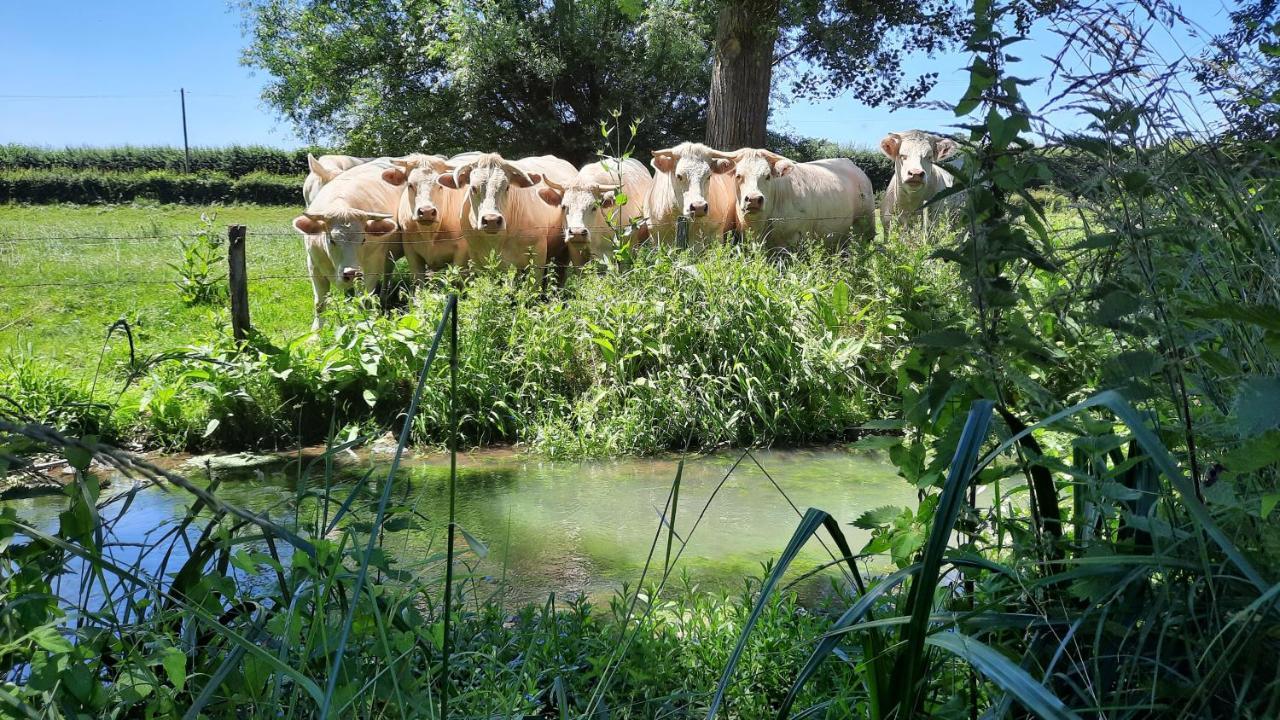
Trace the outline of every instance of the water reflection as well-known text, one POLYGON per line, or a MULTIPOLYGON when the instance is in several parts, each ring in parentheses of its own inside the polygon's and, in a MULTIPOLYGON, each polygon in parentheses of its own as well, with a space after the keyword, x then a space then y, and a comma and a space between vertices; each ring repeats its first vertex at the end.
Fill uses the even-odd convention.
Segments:
MULTIPOLYGON (((506 451, 482 451, 459 456, 458 524, 489 547, 488 557, 475 568, 495 585, 504 578, 508 601, 539 600, 554 590, 558 596, 607 596, 626 582, 634 585, 653 547, 678 464, 671 458, 559 463, 506 451)), ((700 585, 738 589, 743 574, 759 574, 761 564, 781 553, 804 510, 811 505, 827 510, 843 525, 855 550, 868 539, 865 532, 847 525, 864 511, 885 505, 915 505, 915 492, 883 458, 835 449, 718 453, 689 460, 684 467, 674 525, 677 535, 688 541, 679 562, 700 585)), ((405 460, 393 497, 427 518, 426 528, 389 534, 383 547, 409 564, 441 549, 447 509, 448 457, 432 455, 405 460)), ((299 511, 298 464, 291 467, 224 474, 217 494, 225 500, 269 515, 289 525, 299 511)), ((179 491, 155 487, 140 491, 114 526, 114 539, 122 543, 155 543, 157 529, 179 522, 192 500, 179 491)), ((372 469, 368 487, 375 487, 385 475, 387 458, 377 456, 343 464, 334 497, 343 498, 372 469)), ((21 517, 52 530, 65 503, 60 496, 9 501, 21 517)), ((804 551, 795 566, 802 572, 830 558, 815 544, 804 551)), ((656 542, 656 562, 661 565, 667 536, 656 542)), ((185 548, 177 546, 171 568, 185 558, 185 548)), ((301 512, 309 512, 310 500, 302 500, 301 512)))

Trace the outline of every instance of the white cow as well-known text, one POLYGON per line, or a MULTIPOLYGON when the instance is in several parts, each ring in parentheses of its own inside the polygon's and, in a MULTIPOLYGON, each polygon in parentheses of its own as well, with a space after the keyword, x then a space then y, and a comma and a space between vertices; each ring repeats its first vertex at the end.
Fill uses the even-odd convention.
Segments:
POLYGON ((906 227, 911 226, 919 215, 923 214, 922 230, 927 233, 929 229, 929 208, 924 206, 941 191, 954 185, 954 177, 938 163, 953 156, 957 148, 953 140, 917 130, 903 132, 889 133, 880 142, 881 151, 894 162, 894 172, 881 203, 882 227, 887 238, 892 224, 896 222, 906 227))
MULTIPOLYGON (((401 231, 401 240, 405 256, 416 280, 422 280, 427 269, 438 270, 448 265, 464 266, 467 259, 467 244, 461 233, 460 214, 464 191, 445 187, 439 183, 440 176, 451 174, 454 167, 440 155, 411 154, 391 161, 403 176, 404 191, 399 202, 396 218, 401 231)), ((401 177, 384 177, 393 183, 401 177)))
POLYGON ((315 299, 313 329, 319 329, 327 294, 332 286, 345 290, 351 288, 355 281, 362 278, 364 287, 372 290, 389 270, 392 259, 400 252, 400 241, 394 217, 403 191, 403 182, 392 183, 402 172, 392 164, 390 158, 380 158, 341 173, 323 186, 303 214, 294 219, 293 225, 303 235, 307 253, 307 262, 315 299))
POLYGON ((499 266, 522 268, 534 265, 538 278, 542 277, 549 258, 559 258, 563 249, 562 226, 559 210, 549 206, 538 197, 536 186, 547 176, 560 185, 570 184, 577 172, 567 161, 548 155, 509 161, 494 152, 472 157, 457 165, 452 173, 439 176, 438 181, 444 187, 463 190, 463 198, 458 212, 460 232, 467 244, 470 261, 480 265, 496 262, 499 266))
POLYGON ((304 202, 309 205, 323 186, 343 172, 355 166, 369 162, 371 158, 363 158, 346 155, 323 155, 318 158, 308 153, 309 174, 304 181, 303 188, 304 202))
POLYGON ((690 219, 689 238, 691 246, 700 247, 709 241, 719 240, 735 226, 734 196, 735 190, 732 180, 726 175, 733 168, 732 155, 698 143, 684 142, 672 148, 653 151, 652 165, 655 171, 654 181, 642 209, 649 232, 657 235, 658 243, 673 244, 676 238, 676 217, 683 216, 690 219))
POLYGON ((547 204, 561 210, 564 227, 564 237, 571 265, 581 266, 593 258, 611 258, 619 233, 632 237, 632 221, 641 217, 643 200, 648 194, 654 180, 643 164, 634 158, 621 159, 609 157, 583 166, 569 185, 559 185, 550 177, 543 177, 544 187, 538 188, 538 194, 547 204), (615 202, 620 191, 626 202, 620 205, 615 202))
POLYGON ((850 160, 844 158, 826 159, 798 164, 769 150, 746 148, 734 152, 734 179, 737 191, 737 225, 740 230, 763 241, 767 247, 794 248, 805 234, 823 238, 831 248, 842 246, 852 232, 867 240, 875 239, 875 210, 874 193, 868 176, 850 160))

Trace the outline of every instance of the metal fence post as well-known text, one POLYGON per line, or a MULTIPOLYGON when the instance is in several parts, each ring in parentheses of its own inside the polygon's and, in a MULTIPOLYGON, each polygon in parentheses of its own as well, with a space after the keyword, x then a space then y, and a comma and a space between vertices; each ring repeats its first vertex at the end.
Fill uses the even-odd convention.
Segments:
POLYGON ((682 249, 687 248, 688 242, 689 218, 683 215, 678 215, 676 222, 676 247, 682 249))
POLYGON ((228 248, 227 257, 229 265, 228 277, 232 328, 234 338, 238 341, 246 340, 250 325, 245 248, 246 229, 245 225, 230 225, 228 229, 228 248))

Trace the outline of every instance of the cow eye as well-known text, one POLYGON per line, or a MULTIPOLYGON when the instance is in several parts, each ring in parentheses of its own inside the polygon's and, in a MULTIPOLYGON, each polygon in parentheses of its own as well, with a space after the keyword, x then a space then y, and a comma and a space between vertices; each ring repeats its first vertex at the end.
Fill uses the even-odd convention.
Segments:
POLYGON ((686 177, 684 173, 676 173, 676 178, 682 182, 686 180, 686 177))

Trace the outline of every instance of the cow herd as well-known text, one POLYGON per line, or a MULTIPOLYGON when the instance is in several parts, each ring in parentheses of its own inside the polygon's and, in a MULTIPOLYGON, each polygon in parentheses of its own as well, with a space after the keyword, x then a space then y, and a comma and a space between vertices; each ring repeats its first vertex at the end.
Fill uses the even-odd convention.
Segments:
MULTIPOLYGON (((359 278, 365 287, 375 287, 399 257, 405 258, 415 278, 451 265, 488 264, 532 270, 541 276, 548 266, 579 266, 611 255, 619 237, 633 243, 676 243, 678 218, 687 219, 686 241, 694 251, 739 230, 773 248, 792 248, 805 236, 814 236, 836 247, 852 238, 875 238, 875 193, 867 174, 847 158, 798 163, 767 150, 748 148, 727 152, 690 142, 652 152, 651 171, 636 159, 605 158, 576 169, 566 161, 550 155, 509 160, 496 153, 467 152, 448 158, 427 153, 369 159, 340 155, 308 156, 310 171, 302 187, 307 209, 292 222, 305 239, 308 269, 314 292, 317 329, 330 288, 348 289, 359 278)), ((919 131, 888 134, 880 143, 881 150, 894 161, 894 173, 881 201, 882 227, 912 222, 932 196, 952 184, 952 176, 938 164, 956 152, 954 141, 919 131)))

